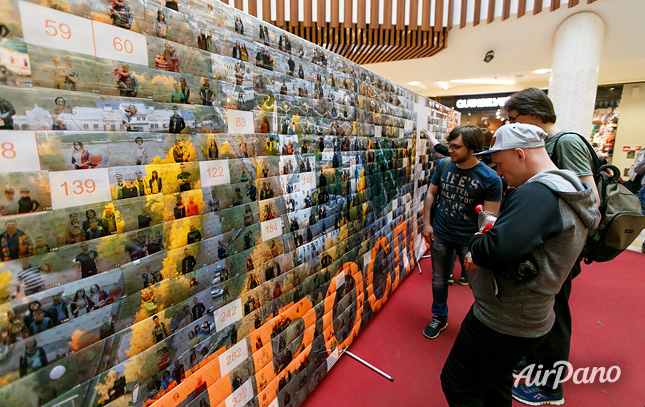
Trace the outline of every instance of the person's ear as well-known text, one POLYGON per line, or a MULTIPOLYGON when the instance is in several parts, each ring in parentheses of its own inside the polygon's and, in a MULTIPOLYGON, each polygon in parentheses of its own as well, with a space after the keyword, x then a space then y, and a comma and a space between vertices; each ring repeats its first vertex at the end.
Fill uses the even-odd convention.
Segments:
POLYGON ((515 156, 521 161, 524 161, 526 157, 526 154, 524 150, 520 148, 516 148, 514 151, 515 156))

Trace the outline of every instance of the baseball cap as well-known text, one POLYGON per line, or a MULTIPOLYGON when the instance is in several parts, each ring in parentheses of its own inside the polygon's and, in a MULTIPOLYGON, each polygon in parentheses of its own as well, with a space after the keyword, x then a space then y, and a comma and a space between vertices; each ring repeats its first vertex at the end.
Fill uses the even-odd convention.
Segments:
POLYGON ((505 150, 511 150, 517 148, 528 149, 545 147, 545 140, 548 136, 541 128, 533 125, 521 123, 514 123, 501 126, 492 137, 490 149, 473 155, 478 156, 505 150))

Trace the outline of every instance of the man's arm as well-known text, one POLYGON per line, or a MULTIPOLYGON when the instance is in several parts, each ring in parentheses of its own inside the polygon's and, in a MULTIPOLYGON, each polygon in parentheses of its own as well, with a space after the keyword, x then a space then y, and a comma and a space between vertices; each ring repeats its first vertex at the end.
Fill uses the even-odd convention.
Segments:
POLYGON ((580 180, 586 182, 590 185, 594 195, 596 204, 599 208, 600 204, 600 198, 596 183, 592 174, 587 176, 579 176, 580 180))
POLYGON ((431 225, 431 211, 434 201, 439 190, 438 186, 433 184, 429 184, 424 204, 423 219, 423 234, 424 238, 430 242, 434 240, 434 233, 433 229, 431 225))
POLYGON ((563 228, 563 222, 560 214, 557 196, 544 185, 537 183, 530 183, 509 193, 504 212, 489 231, 483 235, 478 234, 473 237, 470 243, 470 250, 472 254, 474 263, 489 270, 504 270, 515 265, 518 260, 550 238, 560 233, 563 228))
POLYGON ((501 201, 484 201, 483 205, 485 210, 497 216, 500 208, 501 201))

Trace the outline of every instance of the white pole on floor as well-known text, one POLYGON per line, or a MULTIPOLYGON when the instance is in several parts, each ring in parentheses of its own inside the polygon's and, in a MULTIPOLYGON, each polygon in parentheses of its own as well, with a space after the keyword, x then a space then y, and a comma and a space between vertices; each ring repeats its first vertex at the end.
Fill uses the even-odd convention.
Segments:
POLYGON ((342 353, 348 354, 347 355, 356 360, 365 366, 369 368, 387 379, 391 382, 393 382, 394 378, 388 375, 384 372, 375 367, 367 362, 346 350, 342 353))

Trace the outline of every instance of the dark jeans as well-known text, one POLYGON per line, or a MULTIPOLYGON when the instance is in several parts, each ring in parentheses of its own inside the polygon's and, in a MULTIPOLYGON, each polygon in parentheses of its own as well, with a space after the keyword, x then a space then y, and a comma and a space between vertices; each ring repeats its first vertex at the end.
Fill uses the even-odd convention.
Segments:
POLYGON ((511 390, 513 382, 513 368, 525 354, 530 352, 537 347, 544 338, 525 338, 506 335, 493 330, 482 323, 475 317, 471 308, 464 320, 451 351, 443 368, 440 378, 443 391, 450 407, 508 407, 512 406, 511 390))
POLYGON ((447 303, 448 293, 448 279, 454 268, 455 258, 455 253, 459 258, 463 276, 464 270, 464 264, 465 256, 468 252, 468 245, 461 245, 452 243, 442 239, 435 234, 435 238, 431 246, 431 259, 433 272, 432 283, 433 298, 432 309, 433 314, 445 320, 447 319, 448 311, 447 303))
MULTIPOLYGON (((572 279, 578 275, 581 271, 580 259, 575 265, 564 282, 560 290, 555 297, 554 307, 555 321, 551 330, 547 335, 545 340, 535 351, 530 354, 526 355, 525 359, 529 365, 535 363, 537 367, 541 363, 544 367, 544 371, 554 369, 554 363, 561 361, 568 361, 569 357, 572 328, 572 319, 568 301, 572 290, 572 279)), ((549 375, 546 381, 547 390, 553 391, 554 375, 549 375)), ((561 392, 563 387, 559 384, 555 391, 561 392)))

